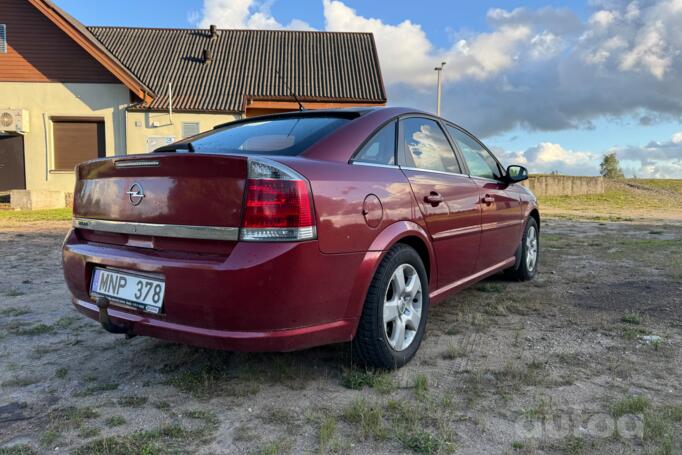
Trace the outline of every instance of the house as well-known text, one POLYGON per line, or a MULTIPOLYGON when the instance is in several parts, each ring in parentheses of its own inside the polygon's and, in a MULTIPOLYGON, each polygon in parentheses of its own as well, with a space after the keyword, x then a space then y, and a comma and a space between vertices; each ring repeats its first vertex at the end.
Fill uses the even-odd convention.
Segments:
POLYGON ((86 27, 48 0, 1 0, 0 5, 0 191, 19 190, 12 193, 12 206, 27 208, 58 207, 68 203, 75 181, 73 169, 77 163, 93 158, 146 152, 168 143, 241 117, 298 109, 291 92, 296 94, 307 109, 385 105, 386 97, 374 41, 372 34, 288 31, 197 29, 170 29, 107 27, 86 27))

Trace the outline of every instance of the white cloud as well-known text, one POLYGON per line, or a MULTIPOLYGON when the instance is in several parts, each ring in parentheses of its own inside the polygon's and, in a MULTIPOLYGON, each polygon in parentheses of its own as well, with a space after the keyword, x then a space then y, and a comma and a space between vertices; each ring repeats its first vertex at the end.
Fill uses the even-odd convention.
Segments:
POLYGON ((523 151, 512 151, 496 150, 496 154, 505 165, 516 164, 524 165, 528 168, 530 173, 546 173, 557 172, 568 175, 597 175, 599 171, 598 164, 599 156, 589 152, 571 150, 567 149, 556 143, 544 142, 523 151))
POLYGON ((682 132, 677 132, 679 133, 675 133, 672 137, 672 142, 675 144, 682 144, 682 132))
MULTIPOLYGON (((530 173, 547 173, 556 172, 566 175, 599 175, 599 167, 603 154, 576 150, 567 149, 556 143, 545 142, 521 151, 511 151, 495 149, 495 153, 505 165, 518 164, 526 166, 530 173)), ((632 146, 621 148, 612 148, 606 152, 615 152, 627 177, 634 175, 639 177, 660 178, 682 178, 682 134, 679 135, 679 142, 675 142, 675 136, 672 141, 662 142, 651 141, 644 146, 632 146)))
MULTIPOLYGON (((380 18, 364 16, 341 0, 320 0, 326 30, 369 32, 374 33, 390 104, 409 105, 430 111, 434 109, 435 66, 445 60, 443 104, 443 114, 483 137, 518 128, 546 131, 592 127, 592 121, 599 118, 620 118, 636 115, 648 124, 682 118, 682 26, 682 0, 589 0, 592 15, 584 21, 568 9, 549 7, 540 8, 492 9, 487 13, 488 30, 481 32, 452 32, 450 45, 436 46, 422 25, 408 19, 391 23, 380 18)), ((308 29, 310 25, 298 19, 284 24, 272 15, 268 0, 204 0, 204 7, 195 23, 204 27, 210 24, 235 28, 308 29)), ((538 167, 534 172, 563 171, 582 174, 597 173, 599 157, 588 151, 571 150, 547 141, 527 150, 503 153, 538 167)), ((643 147, 631 147, 619 150, 629 167, 644 175, 675 175, 681 165, 673 158, 651 158, 674 152, 670 146, 655 146, 651 143, 643 147)), ((682 133, 661 144, 682 144, 682 133)))
POLYGON ((205 0, 200 14, 191 14, 192 22, 203 28, 207 28, 213 24, 220 28, 237 29, 279 29, 312 30, 311 26, 303 21, 296 19, 285 25, 277 21, 272 15, 270 11, 271 2, 261 2, 254 0, 205 0))

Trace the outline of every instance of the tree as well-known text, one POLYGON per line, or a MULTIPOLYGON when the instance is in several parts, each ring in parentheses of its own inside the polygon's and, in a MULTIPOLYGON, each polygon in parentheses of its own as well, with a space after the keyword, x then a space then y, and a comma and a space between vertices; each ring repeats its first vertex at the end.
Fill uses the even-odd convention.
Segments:
POLYGON ((605 154, 600 165, 600 174, 604 177, 612 179, 619 179, 624 178, 624 174, 619 162, 617 158, 615 153, 608 153, 610 154, 605 154))

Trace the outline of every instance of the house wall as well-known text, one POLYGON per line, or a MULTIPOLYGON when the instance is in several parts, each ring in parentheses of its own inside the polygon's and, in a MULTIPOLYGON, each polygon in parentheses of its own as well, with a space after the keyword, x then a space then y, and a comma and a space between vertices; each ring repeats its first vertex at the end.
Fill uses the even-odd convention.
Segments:
POLYGON ((237 114, 213 114, 191 113, 173 113, 172 123, 168 112, 130 111, 126 115, 127 149, 129 154, 143 153, 164 144, 164 138, 172 142, 182 139, 182 122, 199 122, 199 131, 203 132, 211 129, 217 125, 235 120, 241 117, 237 114), (157 138, 153 145, 148 141, 157 138))
POLYGON ((117 79, 64 32, 53 24, 48 18, 25 0, 1 0, 0 5, 0 23, 6 24, 7 53, 0 53, 0 81, 60 82, 87 83, 118 83, 117 79))
POLYGON ((76 181, 73 171, 54 171, 54 153, 51 117, 103 117, 105 125, 105 147, 107 156, 126 153, 125 110, 130 101, 130 91, 121 84, 43 83, 0 82, 0 108, 25 109, 29 111, 30 123, 30 131, 24 135, 24 148, 26 184, 28 190, 47 190, 71 192, 76 181))

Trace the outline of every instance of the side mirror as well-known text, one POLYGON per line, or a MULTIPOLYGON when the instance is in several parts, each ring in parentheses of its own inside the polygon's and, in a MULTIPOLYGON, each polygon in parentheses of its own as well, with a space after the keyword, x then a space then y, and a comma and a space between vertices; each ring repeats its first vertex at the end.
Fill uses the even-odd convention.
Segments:
POLYGON ((526 168, 522 166, 518 165, 510 165, 507 169, 507 181, 511 183, 517 183, 528 179, 528 172, 526 168))

